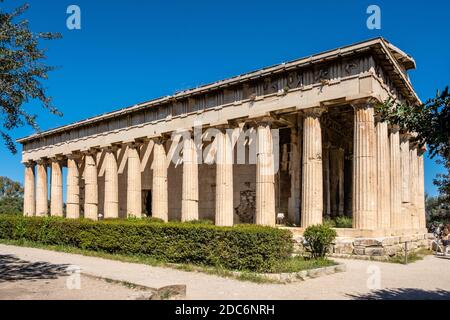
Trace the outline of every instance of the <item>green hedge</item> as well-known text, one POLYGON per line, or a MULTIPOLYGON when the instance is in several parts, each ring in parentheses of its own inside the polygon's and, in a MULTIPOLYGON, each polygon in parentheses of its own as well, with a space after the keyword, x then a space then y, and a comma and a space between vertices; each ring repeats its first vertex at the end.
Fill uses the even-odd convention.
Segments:
POLYGON ((50 245, 65 245, 90 250, 133 255, 146 255, 162 261, 176 263, 189 263, 214 266, 220 266, 228 269, 262 271, 270 271, 277 262, 290 256, 292 249, 292 236, 289 231, 274 228, 252 225, 239 225, 232 227, 219 227, 202 223, 187 223, 173 222, 165 223, 143 220, 107 220, 96 222, 82 219, 74 220, 50 217, 46 218, 13 216, 0 216, 0 239, 8 239, 15 240, 24 239, 50 245))

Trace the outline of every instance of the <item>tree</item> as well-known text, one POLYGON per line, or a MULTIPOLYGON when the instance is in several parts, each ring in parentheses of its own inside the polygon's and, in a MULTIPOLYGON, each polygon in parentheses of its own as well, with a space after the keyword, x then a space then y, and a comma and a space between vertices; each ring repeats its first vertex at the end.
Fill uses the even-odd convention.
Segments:
POLYGON ((1 123, 0 134, 9 150, 13 153, 17 152, 16 147, 9 133, 12 129, 27 125, 38 131, 39 127, 36 121, 37 115, 29 113, 24 109, 24 104, 33 100, 41 104, 43 108, 53 114, 62 115, 52 103, 51 97, 46 94, 42 81, 48 78, 48 72, 55 68, 41 63, 46 58, 44 49, 39 48, 39 41, 44 40, 49 40, 62 37, 59 33, 42 32, 36 33, 31 31, 27 20, 15 21, 30 7, 27 3, 9 13, 5 12, 0 7, 0 113, 1 123))
POLYGON ((438 155, 442 158, 436 162, 443 164, 447 171, 447 174, 439 174, 434 181, 439 191, 439 201, 450 204, 450 176, 449 172, 450 166, 450 94, 447 86, 442 92, 437 92, 435 97, 426 101, 425 103, 412 105, 404 103, 399 103, 393 99, 389 99, 383 103, 377 106, 377 111, 383 120, 393 124, 399 125, 401 130, 418 134, 412 139, 421 146, 427 145, 431 159, 438 155))
POLYGON ((23 204, 23 188, 21 184, 6 177, 0 176, 0 214, 19 214, 22 212, 23 204))

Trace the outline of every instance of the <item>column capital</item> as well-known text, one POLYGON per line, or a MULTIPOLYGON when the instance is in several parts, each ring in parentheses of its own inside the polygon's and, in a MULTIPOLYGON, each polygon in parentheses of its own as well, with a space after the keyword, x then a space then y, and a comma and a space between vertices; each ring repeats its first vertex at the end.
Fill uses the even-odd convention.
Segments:
POLYGON ((41 165, 47 165, 48 163, 48 159, 46 158, 41 158, 37 160, 36 159, 36 164, 41 165))
POLYGON ((112 144, 114 145, 110 145, 102 147, 103 150, 108 153, 112 153, 116 152, 119 148, 119 147, 120 146, 112 144))
POLYGON ((30 161, 23 162, 23 165, 28 168, 33 167, 36 165, 36 162, 32 160, 28 160, 30 161))
POLYGON ((85 155, 95 156, 99 151, 99 149, 97 148, 91 148, 89 149, 80 151, 81 154, 87 156, 85 155))
POLYGON ((418 149, 417 151, 419 156, 423 155, 427 150, 427 147, 425 143, 424 145, 420 145, 419 144, 418 149))
POLYGON ((400 138, 401 142, 406 142, 410 140, 412 136, 412 134, 408 132, 402 132, 401 130, 400 134, 400 138))
POLYGON ((394 134, 399 132, 400 130, 400 126, 395 124, 389 124, 388 127, 389 133, 393 133, 394 134))
POLYGON ((303 115, 307 117, 319 118, 323 115, 322 114, 326 112, 326 108, 324 107, 311 107, 313 108, 303 109, 301 110, 303 115))
POLYGON ((356 110, 357 109, 365 109, 374 108, 375 102, 368 100, 368 101, 353 103, 349 104, 356 110))
POLYGON ((51 162, 60 162, 64 160, 64 157, 61 155, 55 155, 57 156, 50 157, 49 160, 51 162))

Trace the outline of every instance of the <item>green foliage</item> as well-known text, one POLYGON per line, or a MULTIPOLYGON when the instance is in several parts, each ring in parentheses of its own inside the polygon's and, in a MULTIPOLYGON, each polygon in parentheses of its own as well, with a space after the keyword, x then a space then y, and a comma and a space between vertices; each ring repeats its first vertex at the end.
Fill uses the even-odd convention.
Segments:
POLYGON ((437 155, 442 158, 437 161, 445 166, 447 174, 439 174, 434 181, 439 190, 442 200, 449 204, 450 202, 450 173, 449 175, 450 164, 450 94, 447 86, 442 92, 437 92, 436 96, 422 104, 413 105, 398 103, 391 99, 377 106, 377 111, 380 115, 382 120, 399 126, 402 131, 417 133, 417 137, 413 139, 421 146, 427 145, 431 159, 437 155))
POLYGON ((214 225, 172 222, 168 223, 149 222, 144 219, 140 221, 114 220, 107 220, 96 222, 83 219, 73 220, 51 217, 44 217, 0 216, 0 239, 21 240, 22 239, 50 245, 64 245, 84 249, 116 254, 140 255, 166 262, 175 263, 189 263, 199 265, 220 267, 237 270, 246 270, 264 272, 272 269, 277 261, 288 258, 292 252, 292 235, 289 231, 268 227, 252 225, 240 225, 232 227, 219 227, 214 225))
POLYGON ((312 258, 324 258, 330 246, 333 242, 337 235, 336 231, 326 224, 320 225, 313 225, 308 227, 304 232, 305 244, 304 244, 306 251, 310 252, 312 258))
POLYGON ((23 206, 23 189, 21 184, 10 179, 6 177, 0 176, 0 214, 21 214, 23 206))
POLYGON ((449 204, 440 197, 431 197, 426 194, 425 205, 425 210, 426 214, 427 224, 429 226, 433 224, 439 224, 441 223, 446 224, 450 224, 450 209, 449 204))
POLYGON ((0 114, 3 130, 0 130, 0 134, 11 152, 16 153, 17 151, 14 143, 7 131, 17 128, 26 124, 37 130, 39 129, 36 120, 36 114, 31 114, 26 111, 23 105, 32 100, 39 101, 45 109, 54 114, 62 115, 52 104, 51 97, 47 96, 42 81, 48 78, 47 73, 54 69, 41 62, 46 58, 45 51, 39 47, 39 41, 60 38, 60 34, 56 33, 41 32, 35 33, 31 31, 27 20, 16 21, 28 8, 27 3, 11 12, 4 12, 0 6, 0 114))
POLYGON ((351 217, 343 216, 338 216, 334 218, 324 218, 323 220, 323 224, 328 226, 332 228, 352 228, 352 219, 351 217))
POLYGON ((352 218, 351 217, 343 216, 339 216, 335 218, 336 223, 336 227, 339 228, 352 228, 353 226, 352 218))

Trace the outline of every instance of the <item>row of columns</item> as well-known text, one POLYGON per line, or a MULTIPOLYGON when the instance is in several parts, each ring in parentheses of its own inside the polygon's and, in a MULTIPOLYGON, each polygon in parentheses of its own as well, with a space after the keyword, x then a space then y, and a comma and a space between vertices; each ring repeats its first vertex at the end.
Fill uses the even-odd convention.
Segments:
MULTIPOLYGON (((409 143, 409 135, 400 133, 398 128, 376 120, 372 105, 365 103, 354 106, 353 193, 353 227, 360 230, 420 228, 425 228, 423 173, 423 153, 409 143)), ((300 207, 302 228, 321 223, 324 209, 322 142, 322 131, 320 118, 325 109, 316 107, 304 111, 299 126, 303 137, 299 140, 296 128, 292 129, 291 139, 295 147, 292 152, 302 150, 294 160, 301 162, 301 167, 293 171, 301 171, 301 189, 299 179, 292 179, 292 189, 301 193, 301 197, 292 197, 290 206, 294 208, 300 207)), ((255 223, 263 225, 275 225, 275 186, 273 144, 270 123, 261 121, 257 127, 256 190, 256 204, 255 223)), ((67 160, 68 173, 67 182, 67 218, 76 218, 80 217, 80 172, 84 169, 84 217, 98 220, 98 173, 96 151, 84 153, 83 169, 78 155, 68 155, 67 160)), ((233 145, 230 137, 223 129, 217 133, 215 224, 223 226, 233 226, 233 145)), ((193 138, 190 134, 183 136, 183 167, 181 221, 197 220, 199 216, 198 150, 193 138)), ((34 163, 25 164, 25 182, 24 211, 26 215, 47 215, 48 207, 47 182, 47 162, 41 159, 37 164, 37 178, 34 163)), ((154 142, 152 200, 152 215, 168 221, 168 193, 167 174, 168 164, 163 138, 156 138, 154 142)), ((132 142, 128 144, 127 216, 140 217, 142 213, 140 143, 132 142)), ((104 218, 115 218, 119 217, 118 182, 118 166, 116 156, 116 147, 110 146, 105 149, 105 179, 104 218)), ((50 214, 56 216, 62 216, 63 210, 61 158, 51 159, 51 191, 50 214)), ((331 187, 342 189, 339 194, 343 196, 343 184, 331 187)), ((336 172, 342 172, 340 165, 336 164, 336 172)), ((342 207, 344 201, 338 201, 342 207)))
MULTIPOLYGON (((84 152, 84 162, 80 161, 83 157, 79 155, 68 155, 67 160, 67 197, 66 218, 80 218, 80 184, 81 172, 84 171, 84 218, 98 220, 98 184, 97 151, 84 152)), ((273 145, 270 126, 267 122, 258 126, 257 130, 258 140, 256 185, 256 224, 275 225, 275 197, 273 145)), ((227 226, 233 225, 234 210, 233 205, 233 147, 231 138, 224 130, 217 133, 216 188, 216 225, 227 226)), ((185 135, 183 139, 183 148, 182 211, 181 221, 197 220, 199 216, 198 210, 199 194, 197 148, 191 135, 185 135)), ((44 216, 48 215, 47 171, 48 161, 40 159, 37 163, 37 174, 35 178, 35 162, 26 163, 25 174, 24 214, 28 216, 44 216)), ((169 166, 163 138, 154 139, 152 170, 153 174, 152 185, 152 216, 168 222, 168 194, 167 171, 169 166)), ((127 202, 127 216, 140 217, 142 213, 141 186, 141 164, 138 143, 128 143, 127 202)), ((111 146, 105 149, 105 174, 104 218, 119 218, 119 198, 118 165, 115 153, 117 147, 111 146)), ((51 160, 51 175, 50 216, 63 216, 62 176, 62 160, 56 158, 51 160)))
MULTIPOLYGON (((353 228, 361 230, 410 229, 425 228, 423 150, 418 150, 417 145, 410 145, 411 134, 401 133, 397 126, 388 126, 387 122, 382 122, 375 116, 373 106, 368 103, 354 105, 353 175, 352 202, 353 222, 353 228)), ((324 198, 323 183, 322 134, 320 118, 325 109, 314 108, 304 112, 303 128, 302 177, 301 221, 301 227, 322 223, 324 198)), ((337 173, 324 172, 329 175, 337 173)))

